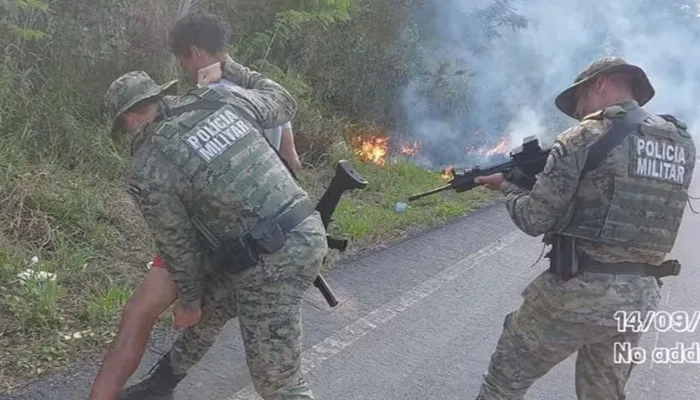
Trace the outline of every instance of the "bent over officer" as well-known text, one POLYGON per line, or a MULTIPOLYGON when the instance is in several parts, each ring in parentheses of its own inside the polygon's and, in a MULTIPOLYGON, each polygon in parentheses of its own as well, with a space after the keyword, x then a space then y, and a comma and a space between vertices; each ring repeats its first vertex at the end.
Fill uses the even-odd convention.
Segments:
POLYGON ((489 365, 478 398, 482 400, 522 399, 533 383, 573 353, 577 351, 575 387, 578 399, 625 400, 625 386, 634 365, 615 360, 615 349, 624 344, 636 347, 642 333, 619 329, 616 317, 653 310, 659 305, 661 277, 678 274, 680 265, 673 261, 664 261, 674 244, 684 211, 696 158, 694 142, 685 124, 668 115, 652 115, 641 109, 656 93, 643 70, 617 57, 605 57, 594 62, 576 78, 574 84, 559 95, 555 103, 561 111, 580 122, 558 136, 544 168, 530 191, 505 180, 501 173, 476 180, 495 190, 501 190, 506 197, 506 207, 512 219, 521 230, 532 236, 544 234, 545 242, 552 245, 549 271, 544 272, 524 290, 522 307, 505 318, 503 331, 489 365))
MULTIPOLYGON (((163 89, 142 72, 127 73, 111 84, 104 101, 114 117, 115 129, 122 129, 130 134, 133 159, 129 173, 129 189, 153 233, 160 255, 177 290, 179 299, 175 311, 175 325, 187 328, 157 365, 149 378, 127 389, 120 399, 172 399, 174 388, 191 366, 201 359, 215 337, 209 332, 220 330, 228 320, 238 317, 249 368, 256 391, 265 399, 313 399, 312 395, 301 373, 302 301, 304 293, 318 274, 327 249, 325 228, 309 197, 264 138, 263 129, 278 126, 293 117, 297 104, 285 89, 260 74, 232 62, 226 62, 224 76, 239 86, 234 89, 208 88, 193 89, 183 96, 162 100, 163 89)), ((92 391, 95 398, 107 398, 120 388, 137 367, 150 329, 136 329, 122 323, 119 334, 96 379, 109 382, 92 391), (136 343, 136 351, 128 347, 136 343)), ((169 293, 162 280, 158 285, 164 292, 169 293)))

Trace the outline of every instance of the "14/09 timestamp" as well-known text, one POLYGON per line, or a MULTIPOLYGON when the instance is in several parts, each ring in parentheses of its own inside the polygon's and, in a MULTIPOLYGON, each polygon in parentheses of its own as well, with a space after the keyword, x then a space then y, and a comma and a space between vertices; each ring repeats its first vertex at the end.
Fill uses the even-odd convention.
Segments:
POLYGON ((649 311, 645 313, 637 311, 618 311, 613 315, 619 332, 647 332, 653 330, 660 332, 666 332, 691 333, 695 331, 700 323, 700 311, 689 312, 685 311, 675 311, 671 312, 665 311, 649 311))

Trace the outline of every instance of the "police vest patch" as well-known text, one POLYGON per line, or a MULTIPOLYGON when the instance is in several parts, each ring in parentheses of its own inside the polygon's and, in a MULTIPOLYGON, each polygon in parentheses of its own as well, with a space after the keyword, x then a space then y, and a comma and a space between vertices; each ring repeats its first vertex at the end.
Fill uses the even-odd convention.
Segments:
POLYGON ((249 122, 239 116, 234 112, 232 107, 224 106, 198 124, 194 129, 183 136, 183 140, 208 163, 212 161, 222 154, 236 142, 247 135, 255 129, 249 122))
POLYGON ((685 148, 665 138, 649 138, 649 139, 632 136, 632 143, 633 146, 630 169, 632 175, 655 179, 665 181, 671 183, 683 185, 684 183, 686 159, 685 152, 685 148))

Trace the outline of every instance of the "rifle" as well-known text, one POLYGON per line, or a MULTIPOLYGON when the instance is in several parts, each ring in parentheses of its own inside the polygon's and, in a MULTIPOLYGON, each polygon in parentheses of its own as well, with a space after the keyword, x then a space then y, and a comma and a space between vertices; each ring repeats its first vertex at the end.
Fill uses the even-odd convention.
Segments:
MULTIPOLYGON (((346 160, 340 160, 337 165, 335 173, 328 187, 317 204, 316 209, 320 214, 324 227, 327 229, 331 221, 331 218, 338 204, 343 193, 346 191, 357 189, 364 189, 368 183, 346 160)), ((314 285, 319 289, 329 305, 334 308, 338 302, 327 283, 320 273, 314 281, 314 285)), ((347 239, 340 239, 327 236, 328 247, 332 249, 336 249, 342 252, 346 250, 348 243, 347 239)))
POLYGON ((408 201, 412 201, 447 190, 455 190, 455 192, 462 192, 470 190, 479 185, 473 181, 480 176, 485 176, 497 173, 504 173, 507 180, 526 188, 531 189, 534 184, 536 174, 540 173, 544 169, 551 147, 544 149, 540 147, 538 139, 534 136, 530 136, 523 139, 523 144, 510 151, 510 160, 502 163, 492 165, 482 169, 478 165, 461 173, 452 171, 452 178, 449 183, 441 187, 422 193, 408 197, 408 201))

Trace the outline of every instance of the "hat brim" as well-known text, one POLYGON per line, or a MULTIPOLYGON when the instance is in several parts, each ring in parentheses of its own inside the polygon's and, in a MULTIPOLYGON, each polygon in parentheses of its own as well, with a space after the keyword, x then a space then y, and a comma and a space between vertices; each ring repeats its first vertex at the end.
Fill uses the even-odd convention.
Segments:
POLYGON ((633 92, 635 99, 641 107, 651 100, 655 94, 655 90, 651 84, 645 72, 640 68, 634 65, 628 64, 622 65, 615 65, 602 70, 574 84, 559 94, 555 100, 555 104, 560 111, 576 120, 577 118, 575 114, 576 104, 575 92, 577 88, 602 76, 614 73, 628 73, 634 75, 633 88, 633 92))
POLYGON ((157 86, 157 89, 152 90, 141 95, 136 97, 126 104, 117 112, 112 121, 112 126, 111 130, 112 134, 116 133, 120 128, 119 119, 122 114, 126 112, 132 107, 136 104, 144 100, 157 96, 165 94, 176 94, 176 89, 175 85, 177 82, 177 80, 173 80, 171 81, 157 86))

